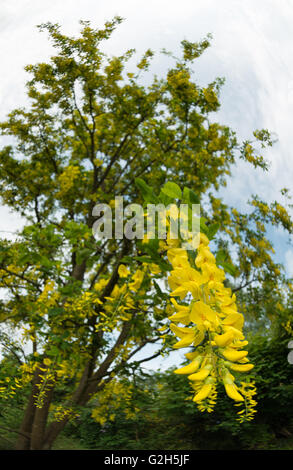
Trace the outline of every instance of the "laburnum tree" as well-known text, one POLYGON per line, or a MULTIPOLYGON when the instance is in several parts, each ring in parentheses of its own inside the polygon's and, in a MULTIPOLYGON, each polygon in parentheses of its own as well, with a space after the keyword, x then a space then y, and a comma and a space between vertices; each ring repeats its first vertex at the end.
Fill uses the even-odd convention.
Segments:
MULTIPOLYGON (((22 216, 25 223, 13 240, 2 238, 0 245, 0 286, 3 293, 0 306, 1 344, 0 392, 5 408, 17 406, 23 410, 22 422, 17 432, 16 449, 50 449, 68 421, 74 418, 87 403, 95 403, 93 417, 102 422, 112 399, 123 401, 127 413, 131 415, 136 409, 126 409, 133 389, 124 387, 123 374, 133 374, 144 362, 178 347, 193 347, 187 357, 192 363, 177 372, 189 374, 195 402, 205 409, 213 405, 217 382, 222 382, 229 396, 236 401, 253 400, 254 388, 237 387, 233 373, 245 372, 251 368, 244 351, 243 316, 237 312, 235 293, 245 292, 249 287, 255 295, 266 290, 267 294, 256 314, 261 316, 271 299, 280 298, 282 303, 288 285, 281 266, 275 262, 267 232, 271 225, 280 226, 292 234, 292 222, 285 207, 277 201, 269 204, 254 196, 250 202, 251 210, 244 214, 224 203, 216 193, 229 179, 233 167, 241 159, 254 167, 267 171, 269 165, 260 152, 272 143, 268 130, 257 130, 249 141, 239 142, 234 131, 212 119, 220 106, 219 95, 223 80, 217 79, 203 87, 194 82, 192 66, 210 45, 210 37, 194 43, 182 40, 180 54, 162 77, 150 77, 149 70, 154 52, 148 49, 135 63, 135 50, 131 49, 118 56, 108 56, 102 50, 102 43, 109 38, 123 19, 116 17, 98 30, 83 20, 79 37, 65 36, 57 24, 45 23, 38 28, 47 32, 56 52, 49 62, 26 66, 26 70, 30 75, 27 85, 28 107, 13 110, 0 125, 2 134, 10 137, 11 144, 2 147, 0 154, 1 201, 22 216), (98 239, 93 235, 94 207, 99 202, 111 206, 118 195, 128 203, 171 202, 201 203, 203 234, 193 252, 168 241, 121 238, 98 239), (161 287, 169 274, 170 293, 161 287), (142 354, 150 345, 157 346, 151 353, 142 354)), ((252 302, 247 308, 243 294, 240 311, 251 310, 252 302)))

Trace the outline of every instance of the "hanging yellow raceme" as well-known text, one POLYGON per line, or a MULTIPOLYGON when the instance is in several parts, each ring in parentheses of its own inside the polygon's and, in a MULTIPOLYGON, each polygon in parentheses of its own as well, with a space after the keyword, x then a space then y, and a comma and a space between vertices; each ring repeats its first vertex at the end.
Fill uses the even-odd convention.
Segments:
MULTIPOLYGON (((170 295, 175 312, 169 319, 171 320, 170 328, 179 339, 174 348, 194 347, 194 351, 186 354, 189 364, 176 370, 176 374, 186 374, 194 391, 193 401, 198 404, 200 410, 212 411, 216 398, 216 388, 218 383, 222 383, 228 396, 238 404, 242 403, 249 411, 249 420, 253 414, 252 407, 256 405, 256 401, 251 399, 251 391, 246 393, 243 386, 237 385, 237 381, 232 372, 243 373, 250 371, 253 367, 247 358, 248 351, 242 349, 248 344, 244 337, 243 332, 244 317, 237 309, 235 296, 230 289, 224 286, 225 272, 216 265, 216 260, 209 247, 209 240, 204 234, 200 233, 195 262, 189 261, 188 251, 184 248, 173 244, 167 245, 167 256, 173 268, 168 279, 169 285, 172 291, 170 295), (188 299, 188 304, 182 305, 178 302, 188 299)), ((243 421, 245 412, 241 410, 239 414, 243 421)))

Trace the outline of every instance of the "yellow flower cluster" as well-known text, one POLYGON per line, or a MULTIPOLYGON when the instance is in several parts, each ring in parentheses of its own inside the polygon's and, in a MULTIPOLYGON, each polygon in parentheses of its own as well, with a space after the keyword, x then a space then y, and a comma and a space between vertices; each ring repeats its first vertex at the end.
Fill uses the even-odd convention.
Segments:
POLYGON ((185 354, 190 363, 174 372, 178 374, 186 374, 194 391, 193 401, 200 405, 201 409, 205 408, 204 403, 210 403, 205 407, 211 412, 211 406, 215 403, 217 382, 223 383, 228 396, 236 402, 245 402, 245 393, 241 393, 242 388, 237 385, 234 373, 250 371, 253 367, 249 362, 247 356, 248 352, 243 349, 248 343, 245 339, 242 331, 244 320, 243 315, 237 311, 236 297, 229 288, 224 286, 225 272, 217 266, 215 257, 210 251, 208 237, 200 233, 197 254, 194 263, 189 259, 188 253, 184 248, 171 246, 167 251, 168 258, 173 268, 168 279, 171 290, 171 300, 175 308, 175 313, 169 317, 171 321, 170 328, 180 340, 172 347, 181 348, 192 346, 196 349, 185 354), (173 297, 178 297, 182 301, 187 298, 190 302, 183 304, 176 301, 173 297))
POLYGON ((66 418, 71 419, 71 420, 78 417, 80 415, 72 408, 66 408, 61 405, 51 405, 50 411, 51 411, 53 415, 52 417, 54 421, 60 422, 64 420, 66 418))
MULTIPOLYGON (((99 394, 99 398, 98 407, 93 409, 92 414, 93 419, 103 426, 108 421, 114 421, 118 410, 122 408, 126 419, 133 419, 139 410, 140 409, 133 405, 133 401, 134 385, 123 382, 113 378, 113 380, 104 386, 102 394, 99 394)), ((94 401, 95 397, 93 397, 94 401)))
POLYGON ((7 400, 12 398, 20 392, 23 393, 23 389, 31 382, 35 368, 35 365, 32 363, 23 363, 18 370, 18 375, 16 375, 0 380, 0 398, 7 400))
POLYGON ((0 380, 0 398, 3 399, 7 400, 13 398, 17 393, 18 389, 23 388, 28 382, 28 380, 16 377, 12 377, 12 378, 7 377, 3 380, 0 380))
POLYGON ((59 191, 56 195, 57 197, 61 197, 69 191, 73 185, 76 178, 80 176, 80 170, 78 166, 70 165, 68 165, 68 166, 58 178, 60 186, 60 190, 59 191))
POLYGON ((47 357, 42 360, 42 362, 35 362, 33 368, 38 371, 39 375, 39 381, 36 385, 37 389, 38 389, 34 396, 35 400, 35 407, 42 408, 47 392, 56 385, 57 379, 59 380, 59 384, 63 380, 72 378, 74 374, 75 369, 73 365, 73 361, 65 361, 57 363, 56 359, 52 360, 47 357))
MULTIPOLYGON (((244 408, 239 411, 237 420, 241 423, 245 421, 251 421, 254 417, 254 415, 256 412, 255 406, 258 404, 254 398, 257 392, 256 390, 255 383, 253 382, 248 383, 244 382, 241 382, 241 386, 240 391, 241 393, 244 397, 244 408)), ((242 403, 236 403, 235 406, 238 406, 237 407, 242 405, 242 403)))
POLYGON ((56 303, 59 297, 57 290, 55 290, 55 282, 51 280, 47 280, 45 284, 42 292, 39 296, 36 302, 37 304, 38 312, 41 316, 47 313, 48 309, 56 305, 56 303))
MULTIPOLYGON (((143 305, 142 301, 135 300, 135 294, 140 288, 145 276, 145 271, 138 269, 133 275, 130 271, 124 264, 119 265, 118 273, 122 282, 120 287, 117 283, 109 296, 104 297, 103 307, 99 313, 100 318, 95 327, 97 331, 101 329, 103 331, 113 331, 122 322, 129 321, 133 315, 133 311, 138 309, 137 303, 141 304, 140 310, 142 310, 143 305)), ((105 288, 109 282, 109 278, 101 278, 94 286, 94 292, 91 299, 95 298, 97 303, 102 303, 99 299, 102 295, 105 288)))

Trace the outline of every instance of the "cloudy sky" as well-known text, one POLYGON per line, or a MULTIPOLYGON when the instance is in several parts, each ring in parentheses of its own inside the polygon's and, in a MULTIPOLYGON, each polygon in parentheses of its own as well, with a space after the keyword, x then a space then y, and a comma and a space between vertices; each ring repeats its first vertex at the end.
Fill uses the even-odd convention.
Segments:
MULTIPOLYGON (((78 34, 80 19, 91 21, 93 25, 101 27, 116 14, 126 19, 105 45, 105 50, 110 54, 119 54, 127 49, 135 47, 139 54, 150 48, 158 52, 162 47, 176 52, 182 39, 193 41, 201 39, 209 32, 213 35, 212 47, 196 62, 195 77, 201 84, 211 81, 217 76, 225 77, 226 82, 221 95, 222 107, 217 120, 231 126, 242 139, 250 138, 254 129, 267 128, 278 136, 278 142, 264 154, 272 164, 267 175, 260 171, 254 171, 244 164, 235 170, 231 183, 223 194, 226 200, 242 208, 251 194, 256 194, 268 201, 278 198, 280 189, 287 186, 290 190, 293 177, 292 123, 293 103, 293 56, 292 52, 293 34, 293 0, 220 0, 151 0, 145 1, 133 0, 25 0, 0 0, 0 40, 1 62, 0 87, 0 119, 4 119, 6 114, 15 107, 24 105, 26 101, 24 85, 27 78, 23 68, 26 64, 47 60, 52 51, 46 35, 38 32, 36 25, 48 21, 61 24, 65 33, 78 34)), ((286 236, 279 230, 272 233, 280 260, 284 263, 289 274, 293 276, 293 249, 288 245, 286 236)), ((20 226, 21 221, 4 207, 0 207, 0 230, 13 231, 20 226)), ((157 73, 164 72, 164 64, 158 55, 153 62, 153 71, 157 73)))

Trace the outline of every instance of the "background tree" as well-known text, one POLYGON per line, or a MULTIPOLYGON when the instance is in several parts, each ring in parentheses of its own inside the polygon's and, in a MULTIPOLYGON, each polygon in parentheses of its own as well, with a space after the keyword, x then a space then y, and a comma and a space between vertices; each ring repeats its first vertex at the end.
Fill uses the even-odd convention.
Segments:
MULTIPOLYGON (((65 435, 77 438, 79 443, 89 449, 130 450, 148 449, 153 450, 192 450, 269 450, 292 449, 293 417, 292 410, 289 404, 292 400, 293 387, 292 382, 293 368, 286 359, 288 339, 273 337, 263 333, 250 337, 249 355, 256 367, 255 378, 257 383, 258 411, 253 421, 240 424, 235 418, 235 409, 231 405, 231 400, 219 389, 219 397, 213 413, 203 413, 195 407, 191 399, 190 388, 185 378, 174 373, 173 369, 162 372, 152 372, 144 370, 136 378, 136 392, 130 399, 133 406, 139 408, 135 415, 127 415, 122 402, 116 405, 115 416, 111 415, 115 401, 115 396, 108 401, 108 406, 101 406, 101 415, 98 423, 94 423, 91 417, 93 410, 90 406, 84 408, 83 412, 76 422, 69 425, 65 435)), ((132 408, 129 403, 127 409, 132 408)))
POLYGON ((82 22, 80 38, 65 36, 58 25, 47 23, 39 27, 48 33, 56 52, 49 62, 25 67, 31 78, 27 83, 29 107, 12 111, 1 125, 2 134, 12 137, 12 144, 3 147, 0 153, 0 185, 2 202, 24 217, 27 222, 14 241, 2 239, 0 247, 0 273, 3 292, 0 315, 4 328, 2 369, 11 381, 3 377, 1 389, 8 406, 14 400, 25 406, 16 449, 48 449, 69 420, 88 402, 95 399, 112 380, 125 370, 135 355, 149 344, 158 344, 158 350, 151 357, 161 354, 162 342, 157 329, 170 312, 165 295, 154 281, 165 278, 169 266, 160 254, 157 241, 144 245, 124 238, 98 241, 93 237, 93 208, 97 202, 111 203, 116 196, 123 196, 127 202, 142 202, 142 196, 135 183, 140 178, 157 191, 169 180, 191 189, 194 199, 206 194, 202 208, 211 238, 219 227, 221 234, 214 239, 218 263, 229 270, 235 290, 270 285, 272 292, 278 292, 287 282, 271 256, 272 246, 265 237, 267 224, 280 224, 291 233, 292 223, 285 208, 276 202, 270 207, 256 197, 252 198, 253 213, 241 214, 215 197, 215 190, 225 184, 239 158, 266 171, 267 163, 256 148, 272 144, 268 131, 255 131, 253 141, 239 143, 233 130, 213 121, 211 117, 219 108, 219 92, 224 80, 216 79, 205 87, 200 87, 192 78, 191 64, 210 46, 209 37, 197 43, 182 41, 181 55, 161 79, 154 76, 148 85, 142 83, 141 75, 149 69, 153 52, 148 49, 137 64, 135 72, 126 72, 127 61, 134 57, 134 48, 117 57, 108 57, 101 50, 102 41, 107 40, 122 19, 117 17, 105 24, 104 29, 95 29, 87 22, 82 22), (15 359, 12 363, 5 354, 8 349, 15 359), (57 397, 61 406, 54 412, 57 397), (127 263, 126 274, 119 266, 127 263))

